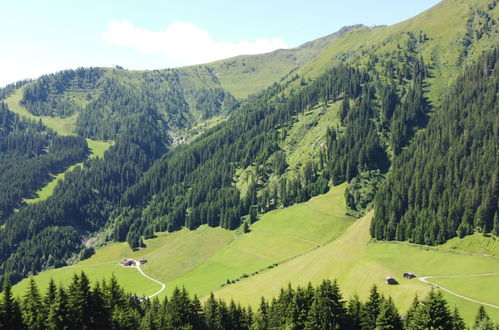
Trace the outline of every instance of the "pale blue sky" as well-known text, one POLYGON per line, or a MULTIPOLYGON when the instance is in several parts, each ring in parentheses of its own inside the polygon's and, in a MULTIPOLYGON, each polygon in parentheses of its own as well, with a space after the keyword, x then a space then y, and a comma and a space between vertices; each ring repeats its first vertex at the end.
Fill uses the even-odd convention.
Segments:
POLYGON ((335 32, 343 26, 360 23, 368 25, 394 24, 411 17, 436 4, 439 0, 297 0, 278 1, 266 0, 225 1, 217 0, 204 1, 186 0, 176 1, 160 0, 73 0, 31 0, 2 0, 0 6, 0 86, 23 78, 34 78, 44 73, 82 66, 109 66, 120 65, 130 69, 147 69, 171 67, 209 61, 243 53, 256 53, 282 47, 294 47, 313 39, 335 32))

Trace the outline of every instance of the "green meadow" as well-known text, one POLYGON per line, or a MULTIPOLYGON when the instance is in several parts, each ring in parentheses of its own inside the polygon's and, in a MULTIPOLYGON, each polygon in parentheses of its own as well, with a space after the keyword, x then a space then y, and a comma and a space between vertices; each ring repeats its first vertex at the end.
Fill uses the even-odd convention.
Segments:
MULTIPOLYGON (((123 267, 118 262, 125 258, 145 258, 149 261, 141 267, 146 274, 166 284, 167 288, 160 296, 171 293, 175 286, 184 286, 193 294, 204 297, 213 291, 217 297, 234 300, 257 307, 261 296, 268 297, 278 294, 281 287, 288 285, 305 285, 311 282, 316 284, 326 278, 338 280, 346 299, 357 293, 361 298, 366 298, 372 285, 376 284, 383 294, 392 296, 399 308, 404 311, 408 308, 415 294, 423 297, 432 287, 416 279, 408 280, 402 277, 403 272, 415 272, 417 276, 460 275, 475 273, 499 272, 499 261, 491 257, 458 253, 446 250, 442 247, 433 248, 399 243, 375 242, 370 238, 369 229, 372 213, 359 220, 345 216, 344 194, 345 184, 332 189, 326 194, 315 197, 307 202, 269 212, 251 226, 249 233, 237 233, 218 228, 203 226, 193 231, 185 229, 172 233, 157 233, 157 237, 145 241, 147 247, 133 252, 126 243, 112 243, 98 250, 93 256, 72 266, 46 271, 34 276, 43 291, 52 277, 57 283, 68 283, 75 272, 85 271, 93 282, 114 275, 127 290, 140 294, 151 294, 159 290, 160 286, 140 275, 137 270, 123 267), (385 276, 394 276, 400 284, 391 286, 385 284, 385 276)), ((494 287, 497 277, 472 277, 431 280, 451 290, 480 301, 499 304, 499 294, 486 288, 494 287)), ((458 307, 466 322, 471 322, 479 305, 444 292, 451 308, 458 307)), ((27 280, 14 286, 15 293, 20 295, 26 290, 27 280)), ((485 307, 493 319, 499 320, 499 310, 485 307)))
MULTIPOLYGON (((75 127, 78 114, 63 118, 59 117, 41 116, 36 116, 28 112, 27 109, 20 104, 24 89, 20 88, 5 100, 10 110, 23 117, 35 120, 41 120, 44 125, 52 129, 61 135, 70 135, 74 134, 75 127)), ((55 188, 60 180, 64 179, 65 174, 71 171, 78 166, 80 166, 84 163, 81 162, 68 167, 64 172, 53 175, 51 180, 44 186, 36 192, 34 198, 25 199, 25 202, 29 204, 35 203, 46 199, 51 196, 55 188)), ((103 158, 105 151, 114 143, 111 141, 102 141, 87 139, 87 142, 90 152, 89 158, 103 158)))
MULTIPOLYGON (((415 294, 423 296, 430 290, 430 286, 415 279, 409 280, 402 278, 403 272, 414 272, 418 276, 441 275, 454 275, 476 273, 499 272, 499 261, 490 257, 480 256, 470 256, 431 249, 422 246, 414 247, 410 245, 371 241, 369 230, 372 214, 368 214, 349 228, 343 236, 317 249, 267 271, 216 291, 217 296, 227 299, 236 299, 244 303, 257 307, 261 296, 270 298, 278 293, 281 287, 290 283, 294 285, 305 285, 309 282, 317 284, 325 278, 337 279, 345 297, 350 297, 357 293, 361 298, 366 298, 371 286, 375 283, 383 294, 392 296, 399 308, 404 311, 408 308, 415 294), (400 284, 391 286, 385 283, 385 276, 394 276, 400 284)), ((468 323, 472 320, 479 305, 445 293, 444 294, 451 307, 457 306, 468 323)), ((487 297, 478 292, 483 286, 485 279, 468 278, 466 284, 470 291, 476 290, 475 299, 486 301, 487 297)), ((494 319, 499 320, 499 310, 485 307, 494 319)), ((499 295, 493 295, 491 303, 499 304, 499 295)), ((454 286, 448 285, 451 290, 454 286)))

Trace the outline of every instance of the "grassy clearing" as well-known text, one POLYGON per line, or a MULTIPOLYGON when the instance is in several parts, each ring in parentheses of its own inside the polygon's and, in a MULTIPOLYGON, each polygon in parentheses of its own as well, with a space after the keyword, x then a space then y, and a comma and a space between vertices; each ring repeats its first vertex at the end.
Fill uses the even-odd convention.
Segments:
POLYGON ((61 135, 70 135, 74 134, 76 123, 76 121, 78 114, 74 114, 70 116, 62 118, 60 117, 40 116, 36 116, 30 113, 23 107, 19 103, 23 95, 24 87, 18 89, 10 96, 5 100, 10 110, 16 113, 21 116, 34 120, 41 120, 44 125, 52 129, 61 135))
POLYGON ((490 255, 492 256, 499 257, 499 238, 492 236, 485 236, 482 234, 476 233, 476 234, 464 237, 463 239, 457 237, 452 239, 448 241, 444 244, 439 246, 440 248, 452 251, 461 252, 490 255))
POLYGON ((464 296, 487 303, 499 305, 499 275, 495 275, 491 276, 470 277, 454 278, 431 278, 427 280, 464 296))
MULTIPOLYGON (((133 258, 137 259, 144 258, 148 259, 148 263, 142 266, 143 271, 150 276, 165 281, 190 270, 210 257, 234 238, 233 232, 218 228, 211 228, 204 226, 194 231, 184 230, 173 233, 160 233, 157 238, 146 240, 147 248, 132 252, 127 243, 114 243, 97 250, 93 256, 72 266, 49 270, 41 273, 34 277, 43 291, 52 277, 57 283, 68 284, 74 274, 83 271, 88 275, 91 281, 108 279, 114 274, 120 283, 128 291, 149 295, 159 290, 160 286, 144 277, 135 269, 125 268, 120 265, 119 261, 125 258, 133 258)), ((18 295, 25 293, 27 285, 27 279, 14 286, 14 293, 18 295)))
MULTIPOLYGON (((60 181, 64 179, 65 175, 73 170, 77 167, 83 165, 83 162, 80 162, 69 167, 62 173, 57 174, 52 176, 52 180, 51 180, 43 187, 36 192, 34 198, 25 199, 25 203, 32 204, 46 199, 52 195, 57 185, 60 181)), ((104 153, 112 144, 112 142, 100 141, 86 139, 91 153, 88 158, 103 158, 104 153)))
POLYGON ((88 139, 87 137, 87 143, 89 148, 91 152, 89 158, 103 158, 105 152, 115 143, 112 141, 103 141, 88 139))
POLYGON ((339 125, 337 113, 339 109, 339 103, 324 105, 318 105, 305 113, 297 115, 297 120, 290 129, 281 147, 287 154, 286 160, 291 171, 295 171, 301 167, 306 161, 318 160, 320 151, 325 142, 326 138, 327 129, 339 125))
POLYGON ((218 288, 228 280, 236 280, 244 274, 248 275, 274 264, 302 254, 338 237, 352 224, 353 220, 345 216, 343 196, 345 185, 333 188, 329 193, 314 198, 307 202, 283 209, 273 211, 266 214, 257 222, 251 226, 251 232, 238 237, 212 257, 192 271, 181 276, 167 283, 167 292, 171 292, 175 286, 185 286, 192 292, 202 296, 218 288))
POLYGON ((52 176, 52 180, 48 182, 45 186, 38 190, 35 194, 35 198, 24 199, 25 203, 32 204, 41 201, 45 200, 52 195, 59 181, 63 180, 65 175, 65 174, 70 172, 77 167, 82 165, 84 163, 78 163, 76 164, 71 166, 67 168, 65 172, 52 176))
MULTIPOLYGON (((429 286, 415 279, 407 281, 401 277, 404 272, 413 271, 419 276, 428 275, 447 275, 466 274, 472 272, 481 273, 499 271, 499 261, 489 257, 457 255, 403 245, 380 242, 376 243, 370 241, 369 229, 372 213, 357 222, 340 238, 321 247, 272 269, 214 292, 217 296, 227 299, 236 299, 245 304, 257 305, 261 296, 270 297, 279 293, 280 288, 290 283, 294 285, 306 285, 309 281, 316 284, 326 278, 337 279, 346 297, 356 294, 365 299, 372 284, 376 284, 384 294, 391 295, 401 310, 405 311, 409 306, 415 294, 422 296, 429 290, 429 286), (385 276, 394 276, 401 284, 394 286, 387 286, 384 281, 385 276)), ((445 294, 451 306, 457 306, 468 322, 472 320, 479 305, 445 294)), ((498 321, 499 311, 488 308, 487 311, 498 321)))

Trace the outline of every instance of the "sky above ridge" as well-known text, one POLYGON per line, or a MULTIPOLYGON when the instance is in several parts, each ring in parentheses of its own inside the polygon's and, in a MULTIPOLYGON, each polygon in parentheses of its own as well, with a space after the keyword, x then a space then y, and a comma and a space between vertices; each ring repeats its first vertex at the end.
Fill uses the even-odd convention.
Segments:
POLYGON ((2 0, 0 6, 0 87, 15 81, 28 78, 36 78, 42 74, 84 66, 122 66, 128 69, 157 69, 203 63, 243 54, 254 54, 267 52, 280 48, 290 48, 337 31, 343 26, 361 23, 367 25, 391 25, 409 18, 435 5, 439 0, 288 0, 218 1, 184 0, 180 1, 162 0, 133 1, 129 0, 45 0, 2 0))

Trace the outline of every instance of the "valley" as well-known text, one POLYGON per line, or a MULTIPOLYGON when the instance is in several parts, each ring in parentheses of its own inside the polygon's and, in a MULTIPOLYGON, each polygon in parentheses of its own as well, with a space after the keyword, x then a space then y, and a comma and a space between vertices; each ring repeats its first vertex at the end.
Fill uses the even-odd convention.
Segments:
MULTIPOLYGON (((474 274, 499 272, 499 260, 494 257, 468 255, 464 251, 460 253, 447 251, 442 248, 377 242, 370 239, 369 230, 372 213, 359 220, 346 217, 342 186, 335 187, 327 194, 312 198, 309 202, 270 212, 250 227, 250 233, 236 233, 218 228, 201 227, 192 232, 186 229, 172 233, 157 233, 158 237, 144 241, 148 247, 133 252, 125 243, 114 243, 97 250, 93 256, 72 266, 46 271, 34 277, 43 293, 52 278, 56 283, 69 284, 73 274, 84 271, 92 281, 108 280, 113 274, 125 288, 140 295, 150 295, 159 291, 161 286, 143 277, 135 268, 124 267, 118 263, 124 258, 146 259, 147 263, 141 266, 145 274, 166 284, 166 289, 158 294, 160 298, 171 294, 175 287, 185 287, 204 300, 211 293, 227 301, 232 299, 257 309, 261 296, 268 298, 274 296, 289 283, 294 286, 320 283, 324 278, 337 279, 341 286, 345 297, 349 298, 356 294, 365 299, 371 285, 376 284, 381 293, 392 297, 402 312, 407 311, 415 294, 422 298, 431 289, 430 285, 416 279, 408 280, 402 277, 403 272, 414 272, 417 277, 468 274, 472 269, 474 274), (385 283, 385 276, 394 276, 400 284, 390 286, 385 283)), ((494 284, 497 279, 496 275, 491 277, 457 278, 435 278, 430 281, 471 298, 498 305, 499 292, 494 284)), ((443 292, 451 308, 457 307, 466 322, 471 322, 479 305, 443 292)), ((22 295, 27 289, 28 281, 24 280, 12 288, 17 295, 22 295)), ((487 313, 495 320, 499 319, 499 310, 485 305, 487 313)))
POLYGON ((79 328, 155 329, 159 328, 228 329, 308 328, 418 329, 422 328, 493 329, 499 322, 499 156, 497 150, 499 99, 499 2, 495 0, 443 0, 428 10, 394 25, 351 25, 297 47, 253 55, 242 55, 201 64, 148 70, 130 70, 122 66, 68 69, 0 87, 0 327, 24 324, 28 328, 55 327, 61 319, 75 319, 79 328), (49 314, 48 320, 34 320, 41 310, 49 314))

